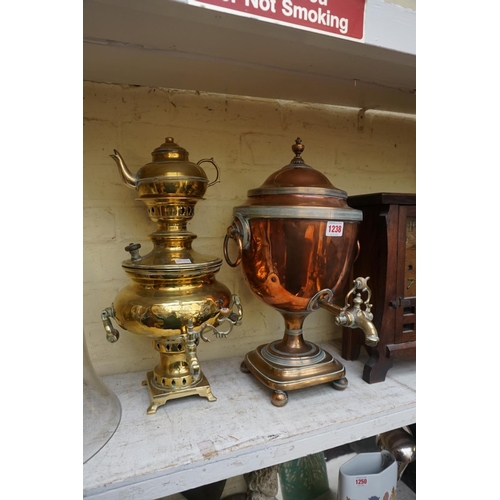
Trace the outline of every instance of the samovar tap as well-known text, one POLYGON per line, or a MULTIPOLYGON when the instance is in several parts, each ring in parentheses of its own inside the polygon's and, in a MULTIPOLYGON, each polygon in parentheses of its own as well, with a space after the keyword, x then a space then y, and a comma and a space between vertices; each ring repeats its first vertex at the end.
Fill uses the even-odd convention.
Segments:
POLYGON ((353 281, 354 285, 351 290, 347 293, 345 300, 345 304, 342 308, 332 303, 333 299, 333 292, 329 289, 325 289, 321 290, 314 295, 309 302, 307 309, 313 311, 321 307, 337 315, 335 319, 336 324, 350 328, 359 328, 364 332, 366 345, 374 347, 377 345, 380 339, 376 328, 373 322, 372 304, 370 303, 371 295, 371 290, 367 284, 369 277, 364 278, 358 277, 353 281), (363 300, 360 295, 364 292, 368 294, 367 299, 363 300), (350 303, 351 296, 356 293, 352 307, 350 303), (366 309, 361 309, 363 304, 366 309))
POLYGON ((196 342, 197 336, 193 326, 193 320, 188 320, 187 330, 186 337, 187 335, 186 350, 186 358, 189 365, 190 371, 195 380, 199 380, 201 375, 199 361, 196 354, 197 348, 196 342))

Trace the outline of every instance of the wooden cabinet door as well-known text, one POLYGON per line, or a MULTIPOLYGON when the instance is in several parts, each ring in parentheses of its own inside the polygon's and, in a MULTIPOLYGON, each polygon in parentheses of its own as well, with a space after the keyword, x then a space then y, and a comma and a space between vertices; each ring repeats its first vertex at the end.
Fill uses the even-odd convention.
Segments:
POLYGON ((397 244, 398 252, 397 275, 397 299, 398 305, 396 318, 394 343, 402 343, 416 340, 416 226, 416 206, 411 206, 399 205, 398 230, 398 240, 397 244))

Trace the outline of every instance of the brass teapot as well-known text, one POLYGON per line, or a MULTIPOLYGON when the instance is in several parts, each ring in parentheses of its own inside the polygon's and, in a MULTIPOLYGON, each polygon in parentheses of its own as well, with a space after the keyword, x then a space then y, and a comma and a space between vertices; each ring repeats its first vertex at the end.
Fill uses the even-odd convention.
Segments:
POLYGON ((156 197, 164 198, 179 197, 185 197, 201 199, 208 188, 220 181, 220 171, 213 158, 199 160, 196 164, 189 161, 189 152, 175 143, 173 137, 167 137, 164 143, 155 149, 152 153, 152 161, 142 166, 136 174, 132 174, 118 151, 114 150, 114 154, 110 155, 118 165, 119 171, 126 186, 138 190, 139 198, 144 201, 149 198, 156 197), (205 162, 211 163, 216 168, 216 179, 209 183, 205 171, 199 166, 205 162))

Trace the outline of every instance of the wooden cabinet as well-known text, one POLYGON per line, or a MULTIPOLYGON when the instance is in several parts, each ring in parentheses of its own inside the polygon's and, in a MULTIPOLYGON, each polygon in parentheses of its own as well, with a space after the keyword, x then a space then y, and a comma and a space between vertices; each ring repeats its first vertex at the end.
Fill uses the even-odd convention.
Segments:
POLYGON ((349 361, 359 358, 361 346, 365 346, 370 357, 364 367, 362 379, 369 383, 381 382, 385 380, 387 372, 393 365, 393 360, 400 358, 414 358, 416 352, 416 194, 386 193, 377 193, 348 197, 348 205, 363 211, 363 219, 359 231, 360 252, 353 269, 353 276, 370 276, 368 284, 372 290, 373 320, 381 340, 375 348, 364 345, 364 335, 361 330, 344 329, 342 343, 342 356, 349 361))

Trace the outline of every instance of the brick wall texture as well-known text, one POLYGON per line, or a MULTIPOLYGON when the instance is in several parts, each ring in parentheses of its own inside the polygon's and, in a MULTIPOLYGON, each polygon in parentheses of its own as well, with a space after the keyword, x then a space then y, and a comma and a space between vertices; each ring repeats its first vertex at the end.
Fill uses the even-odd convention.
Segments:
MULTIPOLYGON (((151 160, 151 152, 169 136, 188 151, 191 162, 213 157, 221 169, 221 181, 208 189, 204 199, 196 204, 196 212, 187 229, 198 235, 192 247, 202 254, 222 256, 222 246, 227 227, 231 224, 233 207, 244 203, 248 190, 260 186, 269 175, 290 162, 293 157, 291 146, 299 136, 305 146, 303 157, 308 164, 327 175, 333 185, 351 195, 374 192, 416 192, 416 116, 366 110, 363 122, 363 131, 359 130, 358 109, 266 99, 261 99, 167 89, 84 82, 83 172, 84 204, 84 268, 83 325, 90 356, 96 371, 101 375, 153 369, 159 359, 149 340, 124 331, 116 344, 107 343, 100 317, 101 311, 111 305, 117 292, 130 282, 120 265, 128 256, 123 247, 132 242, 141 243, 143 255, 152 249, 148 235, 155 230, 155 224, 148 218, 145 205, 135 199, 136 192, 124 186, 114 161, 108 156, 118 149, 133 173, 151 160)), ((241 298, 244 309, 243 325, 232 330, 229 338, 199 344, 198 355, 203 368, 203 360, 240 356, 262 344, 282 337, 284 324, 280 314, 254 297, 244 281, 241 268, 231 268, 225 262, 216 277, 241 298)), ((303 332, 307 341, 320 342, 340 337, 341 332, 334 324, 332 315, 325 311, 317 311, 306 319, 303 332)), ((209 164, 202 164, 210 180, 216 174, 209 164)))

